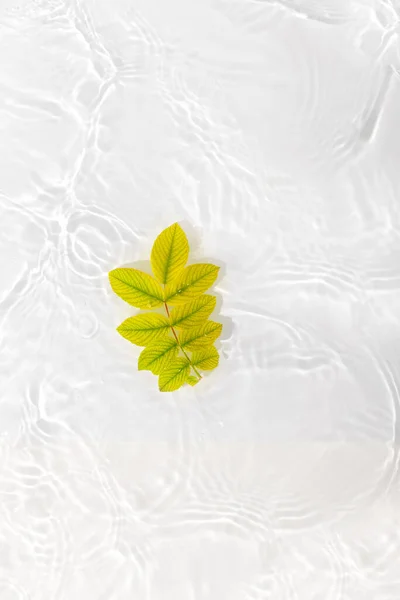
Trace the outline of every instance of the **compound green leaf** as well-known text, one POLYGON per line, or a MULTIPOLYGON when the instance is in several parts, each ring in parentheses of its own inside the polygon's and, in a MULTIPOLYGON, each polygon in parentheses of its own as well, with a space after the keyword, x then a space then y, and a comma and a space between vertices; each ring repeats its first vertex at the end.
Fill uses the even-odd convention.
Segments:
POLYGON ((178 348, 176 340, 173 338, 166 338, 157 340, 145 348, 140 354, 138 362, 138 370, 150 370, 154 375, 159 375, 164 369, 178 354, 178 348))
POLYGON ((186 350, 195 351, 204 349, 214 343, 221 333, 222 329, 222 324, 212 321, 208 321, 197 327, 182 330, 179 336, 179 340, 182 347, 186 350))
POLYGON ((191 359, 192 364, 202 370, 210 370, 214 369, 218 366, 219 362, 219 355, 217 350, 213 345, 202 350, 193 353, 191 359))
POLYGON ((218 275, 219 267, 206 263, 199 263, 187 266, 177 278, 166 286, 165 291, 165 301, 173 305, 181 305, 190 301, 204 293, 215 281, 218 275))
POLYGON ((161 373, 159 377, 159 390, 163 392, 168 392, 176 390, 186 383, 190 372, 190 366, 187 360, 182 358, 176 358, 173 362, 169 363, 161 373))
POLYGON ((184 232, 177 222, 163 231, 156 239, 153 246, 151 254, 151 264, 153 272, 157 280, 163 284, 169 284, 181 273, 187 262, 189 254, 189 246, 187 238, 184 232))
POLYGON ((166 337, 170 330, 170 325, 167 318, 157 313, 143 313, 127 319, 116 329, 122 336, 138 346, 145 346, 158 339, 166 337))
POLYGON ((206 321, 215 308, 216 302, 216 298, 217 297, 205 294, 188 303, 173 309, 170 314, 171 325, 178 328, 187 328, 199 325, 203 322, 206 321))
POLYGON ((111 286, 114 292, 125 301, 136 308, 150 309, 159 306, 163 303, 163 290, 157 281, 151 276, 139 270, 131 268, 118 268, 113 270, 109 274, 109 278, 111 286))
POLYGON ((177 222, 159 234, 154 243, 151 254, 151 263, 154 277, 148 274, 133 268, 118 268, 109 272, 110 284, 114 292, 125 301, 131 305, 141 309, 152 309, 165 304, 166 315, 146 312, 126 319, 117 329, 120 335, 139 346, 144 346, 139 357, 138 366, 139 370, 148 370, 159 377, 159 390, 164 391, 174 391, 186 383, 194 387, 201 380, 201 376, 195 377, 196 370, 212 370, 219 364, 219 355, 213 344, 222 331, 222 324, 208 320, 216 305, 216 298, 205 293, 215 281, 219 272, 219 267, 208 263, 200 263, 186 266, 189 253, 189 245, 186 235, 177 222))

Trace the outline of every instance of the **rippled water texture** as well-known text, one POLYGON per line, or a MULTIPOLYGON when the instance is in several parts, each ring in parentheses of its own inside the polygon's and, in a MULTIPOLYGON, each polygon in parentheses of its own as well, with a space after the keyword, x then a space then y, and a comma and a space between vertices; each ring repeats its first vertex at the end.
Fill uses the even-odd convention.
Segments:
POLYGON ((0 254, 0 600, 399 600, 400 594, 399 386, 400 382, 400 28, 400 2, 393 0, 2 0, 0 7, 0 199, 1 221, 0 254), (221 367, 197 387, 160 395, 153 375, 136 371, 137 349, 118 336, 114 328, 134 311, 111 292, 106 273, 117 266, 148 258, 155 234, 178 220, 188 233, 196 261, 205 258, 224 266, 216 288, 224 329, 221 367))

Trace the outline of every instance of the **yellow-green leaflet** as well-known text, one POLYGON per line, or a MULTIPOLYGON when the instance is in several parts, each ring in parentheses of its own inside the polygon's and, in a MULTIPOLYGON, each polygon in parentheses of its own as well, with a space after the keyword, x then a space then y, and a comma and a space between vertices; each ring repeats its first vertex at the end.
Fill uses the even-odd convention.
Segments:
POLYGON ((166 367, 159 376, 159 390, 165 392, 177 390, 179 388, 186 382, 190 372, 190 366, 187 360, 183 358, 177 358, 166 367))
POLYGON ((127 319, 116 329, 122 336, 130 341, 134 344, 141 346, 145 346, 157 339, 165 337, 169 334, 170 327, 168 319, 162 315, 155 313, 144 313, 127 319))
POLYGON ((178 347, 175 338, 165 338, 154 342, 145 348, 141 353, 139 357, 138 366, 138 370, 149 370, 154 374, 159 375, 163 370, 178 354, 178 347))
POLYGON ((165 291, 165 301, 170 304, 175 305, 181 305, 203 294, 215 281, 218 275, 219 267, 206 263, 200 263, 191 265, 185 268, 178 278, 166 286, 165 291))
POLYGON ((214 342, 219 336, 222 330, 222 324, 211 321, 206 321, 205 323, 197 327, 182 330, 179 336, 179 340, 182 347, 186 350, 195 351, 200 350, 214 343, 214 342))
POLYGON ((214 346, 209 347, 204 349, 193 353, 191 359, 192 364, 202 370, 210 370, 214 369, 218 366, 219 362, 219 356, 218 352, 214 346))
POLYGON ((153 246, 151 254, 151 264, 153 272, 157 280, 163 284, 167 284, 171 282, 181 273, 187 262, 189 254, 189 246, 187 238, 184 232, 177 222, 163 231, 156 239, 153 246))
POLYGON ((189 328, 200 324, 206 320, 214 310, 216 304, 216 300, 215 296, 207 295, 205 294, 188 303, 173 309, 170 314, 170 321, 172 326, 179 328, 189 328))
POLYGON ((113 270, 109 274, 109 278, 111 286, 114 292, 126 302, 137 308, 149 309, 159 306, 163 303, 163 290, 157 281, 151 276, 141 271, 131 268, 118 268, 113 270))
POLYGON ((174 223, 159 234, 153 245, 151 253, 151 266, 155 277, 134 268, 117 268, 109 271, 109 281, 114 292, 125 301, 137 308, 149 310, 160 307, 156 312, 142 312, 123 321, 117 329, 121 336, 138 346, 143 346, 138 359, 138 370, 147 370, 158 376, 159 390, 164 392, 176 390, 184 385, 196 386, 202 379, 202 371, 212 370, 218 366, 219 356, 213 344, 222 332, 222 324, 209 320, 216 306, 216 296, 205 293, 215 281, 219 272, 219 267, 210 263, 200 263, 186 266, 189 254, 189 244, 185 233, 178 223, 174 223))

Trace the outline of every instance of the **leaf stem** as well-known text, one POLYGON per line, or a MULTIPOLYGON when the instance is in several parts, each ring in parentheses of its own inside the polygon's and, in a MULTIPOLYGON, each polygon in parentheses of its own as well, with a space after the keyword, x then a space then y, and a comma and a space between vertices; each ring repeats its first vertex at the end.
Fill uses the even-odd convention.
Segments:
MULTIPOLYGON (((199 378, 200 379, 202 379, 202 375, 201 375, 193 364, 190 358, 184 349, 181 345, 178 337, 173 326, 171 325, 170 327, 179 347, 185 356, 194 371, 199 378)), ((168 306, 166 302, 164 302, 164 304, 168 317, 169 318, 170 318, 170 314, 168 306)))

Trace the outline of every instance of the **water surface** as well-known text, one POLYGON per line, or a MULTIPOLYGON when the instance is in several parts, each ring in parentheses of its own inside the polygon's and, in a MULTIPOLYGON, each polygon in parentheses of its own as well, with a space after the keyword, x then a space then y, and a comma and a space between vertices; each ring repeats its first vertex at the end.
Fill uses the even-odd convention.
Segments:
POLYGON ((399 3, 395 0, 19 0, 3 0, 0 9, 0 212, 0 320, 0 599, 10 600, 398 600, 400 593, 399 385, 400 381, 400 117, 399 3), (154 236, 176 220, 182 223, 192 242, 195 260, 207 258, 225 266, 216 288, 225 325, 220 368, 199 386, 161 395, 152 374, 136 372, 138 350, 117 335, 115 326, 135 312, 111 293, 106 273, 117 266, 148 258, 154 236))

